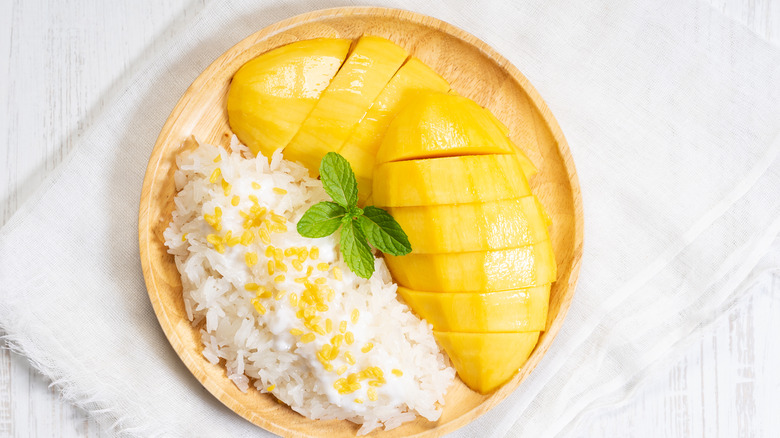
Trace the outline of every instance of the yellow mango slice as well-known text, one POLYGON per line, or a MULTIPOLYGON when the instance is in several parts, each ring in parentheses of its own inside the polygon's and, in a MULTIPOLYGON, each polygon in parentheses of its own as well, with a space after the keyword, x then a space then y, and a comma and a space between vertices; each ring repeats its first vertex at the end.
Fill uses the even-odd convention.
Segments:
POLYGON ((524 332, 545 330, 549 302, 550 284, 541 286, 504 291, 476 293, 421 292, 402 287, 398 287, 398 293, 417 314, 433 325, 434 330, 452 332, 524 332))
POLYGON ((439 253, 454 253, 512 248, 535 244, 549 239, 546 223, 535 196, 531 195, 527 197, 479 203, 439 205, 410 207, 392 207, 387 209, 408 236, 414 254, 439 253))
POLYGON ((456 370, 462 381, 472 389, 484 394, 491 392, 508 381, 524 364, 532 352, 539 338, 540 332, 506 333, 470 333, 433 331, 437 342, 443 347, 451 359, 456 370))
POLYGON ((385 137, 376 157, 377 164, 395 161, 450 156, 481 154, 503 154, 514 153, 518 150, 511 144, 505 134, 493 121, 483 108, 471 100, 460 96, 441 93, 426 93, 413 97, 393 120, 387 130, 385 137))
MULTIPOLYGON (((550 283, 556 280, 557 268, 547 228, 547 216, 528 185, 527 176, 537 173, 533 163, 509 140, 507 128, 489 112, 470 100, 450 93, 421 92, 411 96, 388 127, 375 159, 372 196, 378 205, 386 207, 406 232, 412 245, 412 253, 401 257, 385 255, 386 263, 399 286, 399 293, 416 312, 434 325, 436 338, 451 358, 462 380, 473 389, 486 393, 505 383, 528 358, 545 326, 549 300, 550 283)), ((367 168, 371 161, 370 153, 356 147, 355 161, 367 168)), ((360 177, 366 185, 372 175, 364 170, 360 177)))
POLYGON ((299 162, 306 166, 313 176, 317 176, 320 162, 326 153, 339 150, 354 128, 367 112, 370 106, 406 59, 408 54, 404 49, 386 39, 372 36, 363 36, 358 41, 354 49, 330 83, 297 133, 283 151, 286 159, 299 162))
POLYGON ((233 77, 228 94, 227 107, 230 127, 240 140, 255 153, 270 157, 274 151, 287 145, 299 128, 344 61, 351 45, 351 40, 322 38, 292 43, 267 52, 245 63, 233 77))
MULTIPOLYGON (((412 57, 402 66, 385 87, 373 103, 366 114, 355 127, 349 137, 344 143, 339 151, 350 163, 357 177, 371 180, 373 176, 374 162, 377 150, 392 119, 405 104, 411 96, 421 91, 445 92, 449 90, 449 83, 418 59, 412 57)), ((371 191, 371 185, 359 187, 359 195, 368 196, 371 191)))
POLYGON ((531 195, 531 191, 521 163, 515 153, 502 155, 472 155, 391 162, 378 165, 374 172, 373 192, 376 205, 384 207, 400 207, 468 203, 499 200, 531 195))
POLYGON ((542 285, 554 282, 557 274, 557 269, 551 243, 547 240, 530 246, 499 250, 453 253, 429 254, 410 254, 403 256, 392 256, 385 253, 385 259, 395 281, 402 286, 415 290, 438 292, 478 292, 508 290, 542 285))

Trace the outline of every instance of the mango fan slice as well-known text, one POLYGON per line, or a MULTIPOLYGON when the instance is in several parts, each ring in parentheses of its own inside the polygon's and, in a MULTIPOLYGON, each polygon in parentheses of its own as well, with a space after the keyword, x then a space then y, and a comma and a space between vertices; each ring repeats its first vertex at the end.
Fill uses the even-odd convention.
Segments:
POLYGON ((372 104, 367 113, 354 128, 347 140, 343 144, 339 153, 350 162, 358 180, 359 190, 361 201, 366 199, 372 193, 371 181, 373 177, 376 153, 381 144, 388 126, 400 108, 404 107, 413 96, 423 91, 445 92, 449 90, 449 83, 417 58, 411 57, 397 72, 372 104))
POLYGON ((416 290, 443 292, 477 292, 505 290, 543 285, 555 281, 557 271, 551 243, 547 240, 533 245, 517 248, 498 250, 452 253, 428 254, 410 254, 399 257, 386 255, 385 259, 394 278, 400 285, 416 290))
POLYGON ((453 253, 515 248, 542 242, 549 239, 546 223, 535 196, 531 195, 526 197, 480 203, 458 204, 406 207, 394 207, 387 209, 405 231, 412 245, 412 253, 418 254, 431 253, 453 253))
POLYGON ((447 352, 464 383, 482 394, 493 391, 510 379, 531 354, 539 338, 540 332, 502 333, 477 333, 445 332, 433 331, 437 341, 447 352))
POLYGON ((484 202, 528 196, 532 193, 526 177, 527 171, 516 154, 494 155, 472 155, 391 162, 382 164, 375 168, 374 176, 378 183, 374 187, 374 204, 383 207, 400 207, 484 202))
POLYGON ((283 152, 286 159, 299 162, 308 168, 312 176, 318 176, 320 160, 329 152, 337 152, 385 86, 408 57, 408 52, 387 39, 371 36, 363 36, 358 41, 354 49, 323 93, 319 100, 296 134, 283 152))
POLYGON ((240 68, 233 78, 228 95, 227 106, 230 127, 242 143, 246 144, 254 153, 270 157, 274 151, 287 145, 298 130, 344 61, 351 45, 351 40, 322 38, 292 43, 267 52, 249 61, 240 68))
POLYGON ((549 302, 550 284, 546 285, 505 291, 477 293, 454 293, 417 291, 402 287, 398 287, 398 293, 415 311, 419 315, 427 320, 438 331, 471 332, 521 332, 545 330, 549 302))
POLYGON ((376 164, 396 161, 449 156, 484 154, 505 154, 514 153, 518 151, 511 143, 505 134, 483 108, 471 100, 464 97, 441 93, 426 93, 416 97, 396 116, 386 134, 383 143, 390 146, 380 148, 376 158, 376 164))

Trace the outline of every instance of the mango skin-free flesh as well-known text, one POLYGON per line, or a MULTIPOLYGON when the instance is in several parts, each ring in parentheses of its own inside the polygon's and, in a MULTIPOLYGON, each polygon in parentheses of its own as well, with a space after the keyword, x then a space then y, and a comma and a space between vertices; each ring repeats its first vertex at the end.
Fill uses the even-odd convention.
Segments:
POLYGON ((439 253, 453 253, 515 248, 538 243, 549 239, 546 222, 535 197, 531 195, 526 197, 476 203, 418 206, 412 207, 393 207, 388 210, 405 231, 413 245, 412 254, 439 253))
POLYGON ((472 332, 520 332, 545 330, 549 300, 550 284, 547 285, 504 291, 473 293, 420 292, 399 286, 398 293, 415 311, 419 315, 427 320, 437 331, 472 332))
POLYGON ((378 153, 373 183, 374 202, 388 210, 406 232, 413 250, 406 256, 385 255, 385 260, 399 288, 399 294, 415 312, 433 325, 435 337, 450 357, 462 381, 479 393, 491 392, 509 380, 529 357, 546 325, 550 288, 557 275, 557 267, 548 231, 549 217, 531 191, 527 179, 537 168, 508 140, 506 128, 486 110, 469 100, 453 94, 432 93, 415 97, 392 121, 378 153))
POLYGON ((414 159, 479 154, 508 154, 517 152, 500 129, 478 104, 467 98, 450 94, 438 93, 430 93, 421 95, 408 104, 395 118, 392 123, 394 129, 388 129, 383 142, 392 146, 380 148, 377 154, 376 163, 382 163, 414 159))
POLYGON ((417 58, 411 57, 397 72, 374 101, 366 114, 355 127, 338 152, 349 161, 358 180, 359 195, 362 201, 371 195, 376 153, 382 142, 388 126, 400 109, 417 93, 426 91, 445 92, 449 91, 449 83, 417 58))
POLYGON ((322 38, 291 43, 265 53, 249 61, 241 67, 233 77, 228 95, 227 108, 230 127, 240 140, 256 154, 262 154, 270 158, 274 151, 285 147, 297 132, 344 61, 351 45, 351 40, 322 38))
POLYGON ((490 393, 505 383, 529 357, 538 341, 540 332, 479 333, 447 332, 434 331, 434 335, 438 343, 449 355, 461 379, 466 385, 483 393, 490 393))
POLYGON ((531 195, 531 190, 522 164, 516 154, 468 155, 382 163, 374 168, 374 176, 380 183, 375 185, 373 194, 375 205, 383 207, 403 207, 486 202, 531 195))
POLYGON ((400 285, 414 290, 444 292, 477 292, 506 290, 543 285, 554 281, 557 273, 551 242, 547 240, 540 243, 523 247, 498 250, 452 253, 426 254, 410 254, 403 256, 385 255, 385 259, 395 281, 400 285))
POLYGON ((354 128, 366 114, 374 101, 408 57, 408 53, 402 48, 386 39, 372 36, 363 36, 358 41, 354 49, 330 83, 309 115, 305 120, 297 133, 283 151, 285 159, 299 162, 308 168, 312 176, 318 176, 320 162, 326 153, 339 151, 354 128))

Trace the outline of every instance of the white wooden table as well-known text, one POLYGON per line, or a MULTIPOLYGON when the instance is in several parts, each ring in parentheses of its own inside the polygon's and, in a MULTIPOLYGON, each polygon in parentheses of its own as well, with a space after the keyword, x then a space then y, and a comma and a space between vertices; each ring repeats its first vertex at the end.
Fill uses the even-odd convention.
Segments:
MULTIPOLYGON (((0 224, 4 224, 44 178, 59 163, 77 141, 83 130, 103 111, 117 87, 135 74, 141 54, 167 43, 206 0, 113 1, 93 0, 3 0, 0 4, 0 200, 0 224)), ((780 436, 780 350, 774 345, 780 329, 780 275, 759 284, 751 294, 709 328, 701 331, 701 338, 657 368, 628 395, 625 403, 590 413, 573 436, 582 437, 754 437, 780 436)), ((51 383, 32 369, 24 358, 5 350, 0 350, 0 436, 82 437, 108 435, 81 410, 59 400, 57 392, 47 386, 51 383)), ((709 0, 713 7, 775 43, 780 45, 780 0, 709 0)))

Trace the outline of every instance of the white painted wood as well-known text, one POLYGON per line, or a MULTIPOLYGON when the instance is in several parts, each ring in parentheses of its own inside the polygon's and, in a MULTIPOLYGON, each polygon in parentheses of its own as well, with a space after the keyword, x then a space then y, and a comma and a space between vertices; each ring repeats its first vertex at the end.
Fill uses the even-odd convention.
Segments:
POLYGON ((703 333, 700 341, 691 345, 677 361, 673 361, 670 367, 652 372, 625 404, 592 413, 570 437, 720 437, 769 437, 780 436, 780 375, 780 351, 777 347, 775 337, 767 335, 780 333, 780 275, 776 275, 757 285, 746 300, 741 300, 732 310, 719 318, 711 329, 703 333))
MULTIPOLYGON (((166 45, 206 0, 117 1, 88 0, 4 0, 0 4, 0 224, 4 224, 23 201, 33 192, 48 172, 60 163, 84 129, 110 104, 112 94, 136 72, 141 57, 166 45)), ((622 405, 589 414, 571 437, 749 437, 780 436, 780 350, 769 333, 780 333, 780 279, 776 278, 721 318, 673 364, 661 367, 653 372, 622 405)), ((48 388, 49 381, 34 371, 23 357, 0 349, 0 437, 76 437, 109 436, 81 410, 59 400, 57 392, 48 388)), ((714 8, 780 45, 780 0, 709 0, 714 8)))
MULTIPOLYGON (((164 46, 180 31, 184 23, 201 9, 205 0, 107 1, 99 0, 2 0, 0 4, 0 224, 4 224, 22 202, 35 190, 47 173, 59 164, 83 131, 110 103, 113 94, 137 71, 139 58, 164 46)), ((56 391, 48 389, 49 381, 33 370, 25 359, 3 349, 0 353, 0 437, 81 437, 108 436, 83 411, 61 401, 56 391)))

